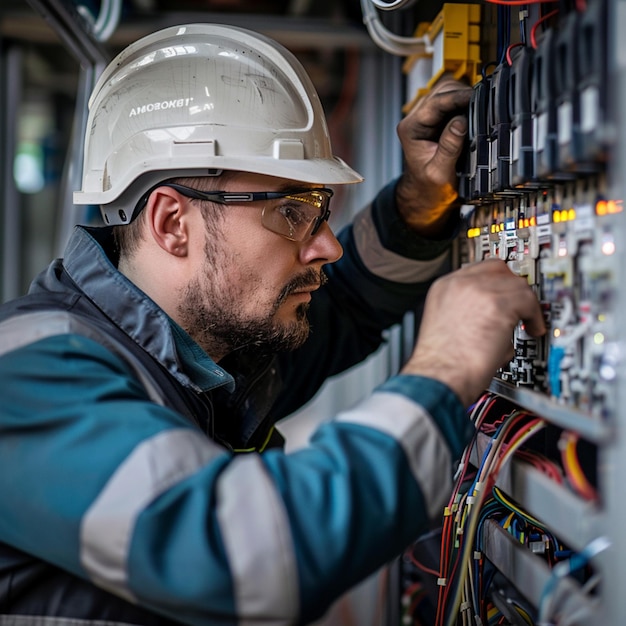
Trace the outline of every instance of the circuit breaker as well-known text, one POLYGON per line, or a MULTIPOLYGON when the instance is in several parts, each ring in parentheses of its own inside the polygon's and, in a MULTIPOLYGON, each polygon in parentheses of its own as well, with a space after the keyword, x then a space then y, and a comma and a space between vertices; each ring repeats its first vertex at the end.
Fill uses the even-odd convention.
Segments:
MULTIPOLYGON (((459 164, 460 192, 464 200, 462 232, 455 252, 457 266, 496 256, 527 281, 540 301, 548 331, 543 338, 530 337, 521 322, 513 333, 514 358, 503 366, 469 412, 477 431, 458 468, 455 489, 435 535, 417 542, 404 557, 404 621, 408 624, 462 625, 513 624, 620 626, 626 622, 626 596, 620 588, 626 574, 626 547, 623 528, 626 475, 626 418, 624 361, 626 332, 623 313, 626 302, 624 197, 626 129, 623 47, 619 38, 620 6, 612 0, 590 0, 558 4, 499 5, 497 11, 498 48, 496 58, 481 63, 472 86, 467 154, 459 164)), ((423 81, 418 98, 433 85, 423 81)))

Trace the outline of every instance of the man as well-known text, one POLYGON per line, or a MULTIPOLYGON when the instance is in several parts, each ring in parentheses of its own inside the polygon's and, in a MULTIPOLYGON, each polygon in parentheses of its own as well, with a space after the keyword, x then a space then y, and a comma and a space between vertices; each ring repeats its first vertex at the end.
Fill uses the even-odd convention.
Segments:
POLYGON ((435 89, 399 126, 407 168, 337 240, 328 226, 330 185, 357 182, 360 176, 332 155, 320 103, 300 64, 271 40, 237 28, 200 24, 165 29, 128 47, 106 69, 91 97, 80 203, 99 203, 108 228, 77 228, 64 255, 34 282, 29 295, 2 308, 0 369, 1 391, 0 567, 2 608, 10 624, 51 619, 66 625, 78 620, 140 624, 293 624, 318 618, 339 594, 398 554, 438 513, 450 490, 452 466, 472 432, 464 412, 511 352, 511 329, 522 318, 531 334, 544 332, 539 307, 527 284, 496 260, 462 270, 435 282, 429 290, 418 345, 404 368, 359 405, 319 427, 308 448, 286 456, 272 425, 309 399, 327 377, 357 363, 381 345, 381 333, 421 301, 434 278, 446 271, 446 251, 455 226, 454 164, 463 146, 466 120, 456 113, 468 105, 470 90, 452 82, 435 89))

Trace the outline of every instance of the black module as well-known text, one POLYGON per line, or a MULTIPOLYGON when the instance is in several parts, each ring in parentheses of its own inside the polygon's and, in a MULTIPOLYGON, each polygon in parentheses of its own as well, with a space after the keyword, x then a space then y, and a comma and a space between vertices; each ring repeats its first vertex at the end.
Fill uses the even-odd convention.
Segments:
POLYGON ((489 193, 489 157, 488 108, 491 77, 487 76, 473 86, 473 93, 470 100, 469 109, 469 195, 471 200, 484 197, 489 193))
POLYGON ((500 63, 491 76, 488 113, 490 163, 489 172, 489 190, 493 193, 501 192, 509 188, 510 162, 510 128, 509 105, 508 101, 509 93, 510 66, 506 63, 500 63))
POLYGON ((516 187, 522 187, 535 181, 534 160, 533 129, 531 90, 534 50, 527 45, 516 49, 511 67, 509 83, 509 101, 511 124, 511 141, 510 156, 511 160, 510 175, 511 184, 516 187))

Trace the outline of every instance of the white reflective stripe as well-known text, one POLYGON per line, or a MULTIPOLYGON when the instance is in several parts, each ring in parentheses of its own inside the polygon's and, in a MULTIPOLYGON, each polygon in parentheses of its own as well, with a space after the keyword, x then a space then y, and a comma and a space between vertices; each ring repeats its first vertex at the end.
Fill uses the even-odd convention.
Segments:
POLYGON ((258 624, 267 618, 273 626, 294 623, 299 613, 298 573, 288 517, 282 500, 266 470, 259 455, 253 454, 237 458, 224 472, 219 481, 217 514, 233 577, 237 613, 240 617, 239 626, 258 624))
POLYGON ((380 240, 371 216, 371 204, 358 214, 353 221, 353 231, 357 250, 365 266, 375 275, 385 279, 400 283, 414 283, 426 281, 438 276, 446 270, 449 262, 449 252, 445 251, 435 258, 427 261, 413 260, 397 254, 384 248, 380 240))
POLYGON ((0 323, 0 356, 45 338, 73 333, 92 339, 118 356, 132 369, 144 388, 150 400, 162 406, 166 405, 163 397, 145 368, 141 364, 123 345, 91 325, 84 319, 65 311, 49 310, 16 315, 0 323))
POLYGON ((7 353, 39 340, 52 336, 66 334, 70 332, 72 317, 66 311, 43 311, 14 316, 0 323, 0 355, 7 353))
POLYGON ((92 580, 107 589, 130 600, 135 600, 128 587, 127 558, 136 521, 145 508, 157 497, 225 452, 197 431, 189 429, 172 429, 160 433, 140 443, 117 469, 86 513, 81 523, 80 542, 80 555, 81 563, 92 580))
POLYGON ((127 622, 122 622, 94 619, 84 619, 65 617, 56 617, 36 615, 0 615, 0 626, 129 626, 127 622))
POLYGON ((430 415, 418 404, 399 394, 384 392, 376 392, 353 409, 339 414, 336 421, 354 423, 377 429, 395 438, 401 445, 407 455, 411 470, 423 493, 430 519, 434 519, 439 516, 449 497, 452 487, 452 460, 450 451, 446 442, 430 415))

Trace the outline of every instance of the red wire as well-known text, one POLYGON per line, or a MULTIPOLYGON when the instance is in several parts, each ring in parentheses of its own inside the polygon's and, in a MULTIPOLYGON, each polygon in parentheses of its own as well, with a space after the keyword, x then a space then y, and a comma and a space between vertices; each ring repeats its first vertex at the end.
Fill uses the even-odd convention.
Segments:
POLYGON ((408 555, 410 562, 421 570, 434 576, 439 577, 439 571, 433 569, 428 567, 419 561, 415 556, 411 550, 408 551, 408 555))
POLYGON ((560 10, 556 9, 550 12, 535 22, 531 29, 530 34, 530 42, 533 49, 537 48, 536 36, 536 32, 539 25, 550 18, 558 14, 560 10))
POLYGON ((477 429, 481 429, 482 426, 487 415, 493 407, 496 402, 498 398, 497 396, 488 394, 484 394, 480 401, 485 401, 486 407, 480 409, 479 413, 481 413, 480 417, 476 419, 475 425, 477 429))
MULTIPOLYGON (((508 448, 514 444, 520 439, 525 436, 530 429, 541 422, 543 420, 536 418, 528 422, 519 430, 515 433, 511 440, 501 447, 502 452, 498 459, 490 477, 497 477, 504 459, 504 454, 508 448)), ((528 417, 528 415, 524 413, 524 417, 528 417)))
POLYGON ((525 44, 521 42, 516 43, 512 44, 507 48, 506 55, 506 59, 509 66, 512 66, 511 50, 517 47, 524 46, 525 44))
POLYGON ((515 457, 520 459, 534 466, 559 484, 563 484, 563 476, 559 469, 558 465, 543 455, 535 451, 521 449, 515 452, 515 457))
MULTIPOLYGON (((456 572, 460 562, 460 558, 457 558, 454 563, 448 579, 447 578, 447 583, 443 589, 444 589, 442 606, 441 619, 441 624, 444 624, 443 620, 445 616, 445 608, 448 604, 448 596, 450 592, 451 588, 451 582, 455 579, 456 572)), ((462 554, 464 544, 465 536, 460 534, 459 539, 458 557, 462 554)), ((438 626, 440 622, 437 622, 438 626)))

